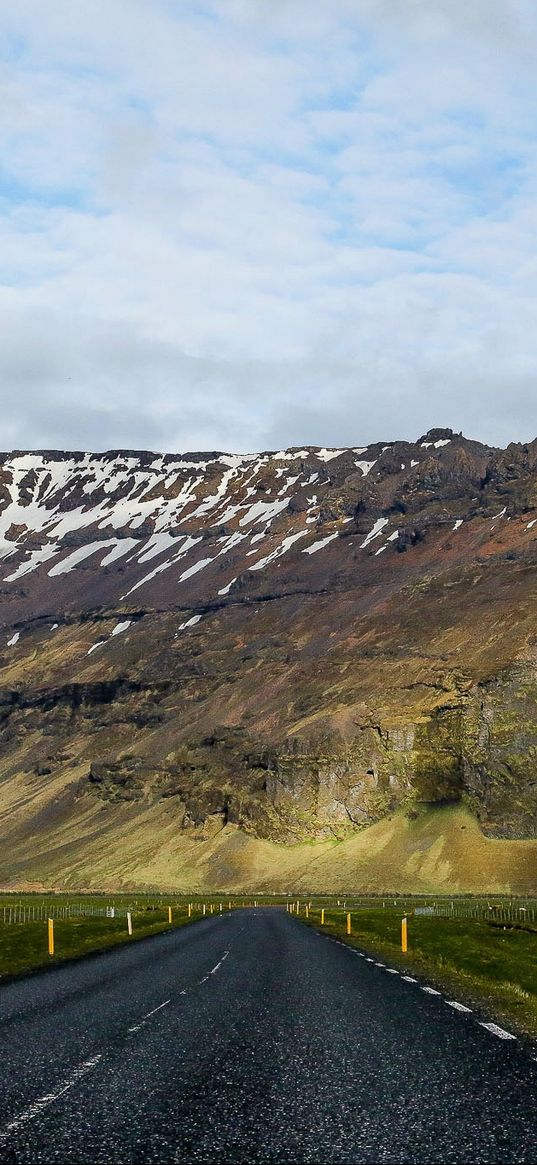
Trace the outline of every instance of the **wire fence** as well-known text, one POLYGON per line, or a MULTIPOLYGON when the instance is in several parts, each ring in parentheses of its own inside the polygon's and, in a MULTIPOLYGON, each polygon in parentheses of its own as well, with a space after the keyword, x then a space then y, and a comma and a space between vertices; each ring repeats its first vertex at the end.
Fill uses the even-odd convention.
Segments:
POLYGON ((126 906, 109 906, 73 903, 69 904, 50 903, 50 904, 24 904, 3 905, 0 917, 5 925, 47 920, 49 918, 56 919, 70 919, 80 917, 105 917, 112 918, 126 915, 130 907, 126 906))
MULTIPOLYGON (((318 910, 323 906, 329 911, 368 911, 381 909, 423 916, 441 917, 447 919, 466 919, 534 927, 537 923, 537 899, 497 901, 490 899, 417 900, 405 897, 396 898, 378 897, 332 899, 314 896, 312 900, 304 897, 298 910, 308 904, 309 909, 318 910)), ((167 910, 170 903, 179 912, 188 910, 189 916, 223 911, 222 903, 210 904, 178 902, 170 898, 168 905, 165 901, 151 904, 136 899, 130 902, 58 902, 43 900, 32 903, 0 903, 0 924, 10 925, 37 921, 85 918, 122 918, 132 911, 147 913, 167 910)), ((262 900, 236 900, 224 903, 224 909, 251 906, 265 905, 262 900)), ((285 905, 283 895, 279 903, 272 900, 271 905, 285 905)))
POLYGON ((519 905, 515 903, 463 903, 453 902, 451 903, 434 903, 431 908, 421 907, 414 908, 414 914, 432 913, 436 917, 469 918, 479 921, 496 921, 500 923, 521 924, 535 924, 537 917, 537 905, 533 903, 525 905, 519 905))
POLYGON ((515 925, 535 925, 537 921, 537 900, 526 899, 521 902, 515 900, 497 901, 493 899, 467 900, 461 899, 421 902, 402 897, 398 899, 391 898, 354 900, 350 898, 337 900, 337 904, 327 901, 322 903, 328 910, 367 911, 383 909, 422 916, 440 917, 448 919, 469 919, 515 925))

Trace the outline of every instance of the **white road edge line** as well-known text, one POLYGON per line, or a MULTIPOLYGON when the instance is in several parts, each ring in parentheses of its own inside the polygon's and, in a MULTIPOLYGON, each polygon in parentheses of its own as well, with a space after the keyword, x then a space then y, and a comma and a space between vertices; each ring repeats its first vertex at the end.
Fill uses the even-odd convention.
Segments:
POLYGON ((483 1022, 479 1021, 479 1025, 488 1030, 500 1038, 506 1040, 516 1040, 518 1038, 492 1022, 483 1022))
POLYGON ((63 1085, 54 1092, 39 1098, 17 1117, 10 1121, 0 1133, 0 1139, 4 1138, 24 1124, 37 1116, 46 1108, 57 1100, 72 1087, 85 1075, 95 1067, 102 1058, 102 1054, 98 1054, 77 1067, 63 1085))
POLYGON ((468 1013, 472 1013, 472 1009, 456 1001, 452 1001, 446 1000, 447 1005, 461 1012, 468 1013))
POLYGON ((417 983, 417 979, 414 978, 408 975, 403 975, 402 978, 406 981, 412 983, 417 983))
POLYGON ((211 975, 215 973, 219 969, 222 964, 222 960, 220 960, 210 972, 211 975))
POLYGON ((146 1019, 150 1017, 157 1012, 169 1004, 172 1001, 169 999, 160 1005, 149 1012, 145 1014, 143 1018, 146 1019))
POLYGON ((426 993, 437 996, 441 996, 441 992, 435 989, 428 986, 423 986, 425 987, 421 987, 421 990, 426 993))

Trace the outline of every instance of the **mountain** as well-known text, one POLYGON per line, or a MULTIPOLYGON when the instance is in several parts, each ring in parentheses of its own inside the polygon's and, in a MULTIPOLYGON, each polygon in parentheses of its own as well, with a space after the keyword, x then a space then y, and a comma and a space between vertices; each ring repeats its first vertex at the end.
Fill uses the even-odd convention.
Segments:
POLYGON ((532 890, 537 887, 537 715, 536 652, 537 442, 493 449, 445 429, 433 429, 418 440, 339 449, 299 448, 259 454, 111 452, 16 452, 0 455, 0 715, 0 881, 5 885, 272 887, 532 890))

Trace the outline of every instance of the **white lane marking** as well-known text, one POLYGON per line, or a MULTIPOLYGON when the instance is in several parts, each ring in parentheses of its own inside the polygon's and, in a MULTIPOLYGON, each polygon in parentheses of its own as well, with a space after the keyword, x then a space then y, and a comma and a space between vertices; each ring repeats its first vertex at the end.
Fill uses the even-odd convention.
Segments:
POLYGON ((169 999, 160 1005, 149 1012, 145 1014, 143 1018, 146 1019, 150 1017, 157 1012, 169 1004, 172 1001, 169 999))
POLYGON ((371 962, 369 963, 374 963, 374 959, 367 957, 366 961, 371 962))
POLYGON ((222 960, 220 960, 210 972, 211 975, 215 973, 220 968, 222 964, 222 960))
POLYGON ((472 1009, 456 1001, 452 1001, 446 1000, 447 1005, 461 1012, 468 1013, 472 1013, 472 1009))
POLYGON ((388 973, 395 974, 399 974, 399 971, 395 970, 397 969, 390 968, 386 968, 388 973))
POLYGON ((139 1031, 140 1030, 142 1025, 140 1023, 129 1028, 127 1032, 132 1033, 139 1031))
POLYGON ((374 964, 378 967, 380 967, 384 968, 385 966, 386 965, 379 962, 377 962, 374 964))
POLYGON ((407 975, 402 976, 402 978, 406 981, 412 983, 417 983, 417 979, 407 975))
POLYGON ((4 1138, 27 1122, 33 1119, 70 1089, 84 1076, 95 1067, 102 1058, 100 1053, 78 1066, 56 1091, 39 1098, 17 1117, 10 1121, 0 1133, 0 1138, 4 1138))
POLYGON ((517 1037, 508 1032, 504 1029, 492 1022, 480 1022, 480 1026, 488 1030, 500 1038, 506 1040, 516 1040, 517 1037))
POLYGON ((428 993, 432 995, 440 996, 441 992, 437 990, 427 986, 423 987, 421 987, 421 990, 426 993, 428 993))

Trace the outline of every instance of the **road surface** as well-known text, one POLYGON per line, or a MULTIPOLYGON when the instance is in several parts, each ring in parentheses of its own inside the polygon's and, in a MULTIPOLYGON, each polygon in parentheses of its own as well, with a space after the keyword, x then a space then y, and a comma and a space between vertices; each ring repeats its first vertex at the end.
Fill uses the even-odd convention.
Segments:
POLYGON ((110 1163, 116 1165, 167 1163, 427 1163, 488 1164, 537 1162, 537 1065, 530 1046, 481 1025, 488 1017, 451 1006, 459 1001, 426 990, 427 984, 401 975, 315 931, 278 909, 252 909, 215 917, 103 955, 3 986, 0 990, 0 1163, 110 1163))

